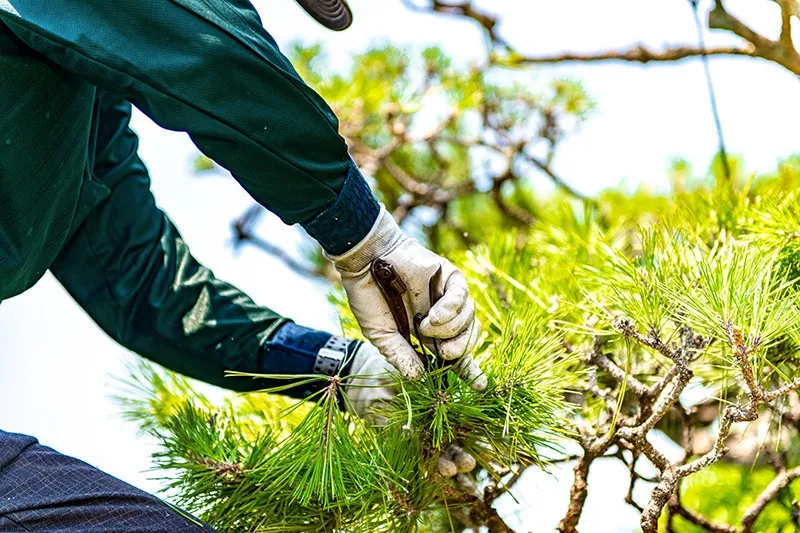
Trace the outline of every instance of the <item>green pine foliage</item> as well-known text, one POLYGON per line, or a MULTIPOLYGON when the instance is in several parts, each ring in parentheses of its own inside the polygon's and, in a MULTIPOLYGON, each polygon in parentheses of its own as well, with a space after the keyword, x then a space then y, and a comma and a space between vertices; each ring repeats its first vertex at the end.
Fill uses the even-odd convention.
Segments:
MULTIPOLYGON (((296 403, 269 392, 233 397, 216 406, 182 378, 147 368, 139 384, 150 392, 128 407, 144 427, 158 435, 164 448, 154 459, 169 481, 168 495, 222 531, 446 531, 459 520, 451 512, 461 504, 448 502, 448 482, 435 477, 431 463, 447 443, 455 440, 477 456, 481 470, 474 482, 484 484, 489 476, 531 465, 544 466, 573 426, 567 420, 596 420, 598 405, 568 403, 567 394, 584 386, 585 372, 574 348, 601 334, 610 352, 629 355, 617 364, 646 383, 665 360, 656 352, 629 345, 614 329, 614 319, 626 316, 640 332, 672 339, 680 326, 688 326, 714 341, 697 357, 700 375, 711 395, 725 392, 738 381, 731 355, 731 327, 740 331, 746 344, 756 346, 753 363, 762 383, 783 383, 797 375, 794 361, 785 354, 798 351, 798 298, 788 266, 796 238, 793 218, 777 216, 800 208, 800 194, 782 196, 757 197, 725 207, 738 210, 736 216, 721 217, 712 209, 706 210, 706 221, 678 219, 690 206, 675 202, 670 212, 639 214, 654 219, 647 228, 637 229, 627 222, 613 226, 562 199, 554 199, 553 220, 540 222, 527 234, 513 228, 455 256, 470 280, 486 332, 477 356, 490 378, 488 390, 477 393, 443 369, 415 382, 397 380, 398 396, 382 412, 389 421, 385 427, 371 427, 345 414, 337 389, 347 383, 332 382, 319 397, 296 403)), ((680 201, 709 206, 716 192, 700 187, 680 201)), ((355 323, 337 294, 345 332, 354 333, 355 323)))
MULTIPOLYGON (((430 246, 447 254, 467 275, 485 331, 475 356, 489 377, 488 389, 476 393, 444 368, 413 382, 395 378, 397 397, 380 411, 387 423, 377 428, 349 415, 342 391, 349 378, 328 380, 324 391, 302 403, 286 400, 278 389, 213 401, 183 378, 144 365, 135 371, 134 389, 125 396, 127 414, 162 442, 154 463, 167 482, 166 496, 223 532, 462 531, 471 525, 465 516, 480 511, 470 485, 484 495, 503 490, 503 483, 527 467, 542 468, 560 455, 561 444, 582 430, 598 438, 614 433, 620 420, 637 412, 634 396, 605 372, 589 369, 587 358, 598 346, 621 371, 649 387, 657 383, 671 363, 657 345, 673 345, 688 328, 704 340, 688 357, 694 372, 693 386, 723 405, 737 400, 745 386, 734 355, 743 346, 757 381, 769 391, 798 377, 796 354, 800 348, 800 304, 795 282, 799 276, 800 157, 787 160, 773 174, 747 176, 742 161, 732 159, 733 179, 722 179, 718 160, 699 176, 682 160, 673 165, 671 189, 606 190, 589 202, 559 192, 542 192, 528 176, 504 182, 497 191, 485 183, 481 169, 493 161, 478 139, 487 132, 475 120, 490 115, 508 139, 540 137, 554 143, 562 133, 546 130, 556 116, 578 124, 591 112, 592 102, 575 81, 559 81, 536 93, 522 83, 499 84, 483 69, 457 67, 440 49, 427 49, 417 59, 394 47, 377 48, 355 58, 350 72, 326 73, 319 47, 294 49, 298 71, 335 107, 345 133, 363 157, 397 142, 399 128, 413 133, 432 121, 421 109, 444 109, 453 112, 435 141, 406 139, 391 153, 391 162, 420 183, 446 190, 463 190, 442 213, 421 223, 430 246), (435 458, 452 441, 476 456, 478 471, 455 482, 435 475, 435 458), (650 342, 650 347, 631 341, 633 333, 650 342)), ((736 496, 751 489, 721 481, 736 475, 761 487, 769 473, 726 470, 728 466, 716 466, 682 485, 685 505, 722 522, 740 517, 748 499, 736 496), (698 494, 713 490, 727 515, 708 508, 698 494)), ((409 192, 381 165, 372 178, 376 193, 393 212, 409 192)), ((341 293, 334 290, 330 299, 340 312, 342 332, 354 338, 360 333, 341 293)), ((800 463, 800 455, 790 455, 790 462, 800 463)), ((783 531, 778 524, 762 531, 783 531)))
POLYGON ((528 312, 516 313, 508 309, 501 312, 500 334, 487 339, 480 351, 491 386, 484 392, 475 392, 446 369, 435 371, 418 381, 395 380, 400 394, 380 412, 389 420, 384 427, 371 427, 341 410, 345 398, 336 392, 347 382, 332 381, 324 391, 304 402, 268 404, 279 397, 264 392, 226 399, 221 407, 210 407, 199 391, 193 391, 185 379, 143 366, 154 392, 128 404, 128 413, 159 437, 163 449, 153 459, 170 481, 167 493, 180 505, 197 513, 220 531, 448 531, 456 519, 447 511, 465 505, 462 496, 435 473, 436 457, 452 441, 475 455, 486 476, 542 462, 563 435, 568 407, 563 398, 570 381, 565 379, 575 362, 546 330, 545 314, 535 305, 528 312))

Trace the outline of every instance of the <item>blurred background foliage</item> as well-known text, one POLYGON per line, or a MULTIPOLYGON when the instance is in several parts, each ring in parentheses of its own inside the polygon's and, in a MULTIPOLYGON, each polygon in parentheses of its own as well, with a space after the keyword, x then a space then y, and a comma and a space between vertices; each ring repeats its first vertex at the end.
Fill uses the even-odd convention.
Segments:
MULTIPOLYGON (((766 467, 751 467, 726 463, 718 463, 686 480, 681 497, 683 503, 716 523, 725 524, 736 524, 740 522, 745 509, 749 507, 775 477, 774 469, 766 467)), ((755 525, 755 531, 790 533, 796 531, 797 514, 794 503, 800 495, 800 488, 796 483, 781 491, 776 500, 768 505, 755 525)), ((674 531, 682 533, 700 533, 708 530, 678 517, 673 524, 674 531)))

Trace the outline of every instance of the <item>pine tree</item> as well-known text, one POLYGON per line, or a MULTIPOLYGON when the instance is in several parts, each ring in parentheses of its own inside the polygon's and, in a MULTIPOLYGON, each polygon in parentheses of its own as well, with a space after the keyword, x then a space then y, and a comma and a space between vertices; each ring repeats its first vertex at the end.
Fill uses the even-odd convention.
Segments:
POLYGON ((143 363, 136 371, 145 387, 127 403, 129 415, 144 423, 159 437, 162 449, 154 458, 159 468, 171 471, 170 492, 177 503, 198 513, 221 531, 374 531, 449 530, 457 524, 499 524, 494 530, 505 530, 490 503, 504 491, 503 480, 530 465, 542 465, 554 443, 563 438, 568 410, 564 396, 576 358, 566 353, 555 336, 547 332, 546 314, 536 305, 516 312, 509 306, 497 309, 491 327, 499 332, 484 344, 484 367, 492 383, 483 393, 474 391, 444 368, 412 382, 396 378, 397 398, 381 412, 389 423, 376 428, 343 413, 340 403, 347 398, 336 393, 349 379, 310 377, 329 381, 322 393, 296 404, 266 392, 227 399, 222 406, 214 407, 183 377, 163 373, 143 363), (474 479, 461 474, 457 482, 448 482, 435 474, 435 460, 449 442, 457 442, 476 457, 483 472, 474 479), (477 491, 483 480, 490 480, 490 491, 477 491))
MULTIPOLYGON (((170 471, 170 495, 222 531, 449 531, 485 524, 492 531, 511 531, 490 506, 525 468, 561 459, 558 450, 564 439, 577 439, 584 450, 575 471, 585 481, 592 460, 617 453, 631 465, 644 456, 661 471, 660 481, 644 511, 643 529, 651 531, 679 481, 722 459, 732 427, 767 412, 795 416, 784 400, 798 385, 795 354, 800 346, 798 300, 795 284, 798 248, 793 214, 800 210, 800 194, 775 194, 775 180, 765 179, 755 191, 726 193, 701 187, 662 204, 663 209, 632 211, 610 224, 607 216, 589 213, 564 199, 554 198, 553 218, 524 233, 512 228, 456 256, 470 279, 487 333, 479 353, 491 386, 479 394, 441 369, 414 383, 397 379, 397 400, 384 411, 388 425, 374 428, 343 413, 337 391, 347 380, 331 379, 319 397, 296 403, 267 392, 230 398, 214 407, 183 378, 144 366, 141 384, 147 392, 129 407, 159 438, 163 449, 155 458, 159 467, 170 471), (664 427, 675 414, 690 419, 697 412, 677 400, 692 382, 719 404, 716 444, 700 455, 689 447, 684 461, 670 462, 646 438, 651 429, 664 427), (430 460, 449 441, 458 441, 479 459, 479 473, 449 481, 436 477, 430 460), (651 219, 648 228, 637 230, 633 223, 651 219)), ((785 429, 776 419, 765 442, 784 455, 789 472, 800 458, 782 446, 785 429)), ((576 482, 562 530, 575 526, 587 488, 576 482)), ((649 206, 658 198, 638 193, 625 203, 649 206)))
MULTIPOLYGON (((613 189, 588 200, 569 188, 550 166, 560 140, 591 113, 593 104, 578 82, 563 79, 535 92, 525 82, 498 84, 493 67, 457 67, 440 49, 425 49, 418 57, 394 47, 377 48, 357 57, 347 74, 325 73, 320 49, 296 47, 293 54, 300 73, 334 106, 355 158, 390 211, 436 250, 446 254, 466 272, 486 331, 476 354, 491 383, 484 393, 471 390, 444 369, 413 382, 396 379, 397 398, 381 412, 389 423, 376 428, 346 414, 339 391, 349 380, 308 376, 301 379, 326 381, 323 391, 302 403, 285 400, 278 389, 212 402, 188 380, 144 365, 134 371, 137 389, 126 396, 127 413, 160 440, 161 449, 154 458, 168 485, 166 496, 224 532, 309 531, 457 531, 484 526, 490 531, 513 531, 492 506, 529 469, 569 460, 576 473, 559 531, 576 531, 588 492, 587 477, 596 459, 620 460, 631 471, 627 502, 642 513, 642 530, 701 531, 777 531, 799 515, 791 482, 800 476, 800 456, 794 444, 800 431, 797 370, 800 318, 796 279, 800 275, 796 225, 800 207, 800 163, 787 160, 773 175, 747 176, 740 161, 731 160, 732 179, 721 179, 717 161, 701 176, 679 161, 675 166, 671 191, 613 189), (480 468, 453 480, 440 479, 431 467, 439 451, 453 440, 475 455, 480 468), (683 447, 684 457, 672 461, 651 442, 656 431, 683 447), (654 487, 647 501, 636 501, 633 488, 643 483, 654 487), (764 428, 756 442, 745 438, 753 421, 764 428), (735 489, 713 478, 752 480, 735 489), (562 451, 569 440, 582 451, 575 457, 562 451), (542 192, 541 176, 556 186, 554 192, 542 192)), ((331 297, 342 315, 343 334, 359 335, 340 292, 331 297)), ((255 242, 250 217, 236 224, 239 239, 255 242)), ((302 271, 327 275, 316 252, 302 271)))

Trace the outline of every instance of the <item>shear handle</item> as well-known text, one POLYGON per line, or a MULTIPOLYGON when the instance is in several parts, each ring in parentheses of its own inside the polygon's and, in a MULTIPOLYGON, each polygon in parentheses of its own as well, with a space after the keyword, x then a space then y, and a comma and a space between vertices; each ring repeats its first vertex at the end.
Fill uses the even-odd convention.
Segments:
MULTIPOLYGON (((407 286, 393 268, 391 264, 381 258, 377 258, 370 264, 370 271, 386 302, 391 312, 399 332, 411 346, 411 326, 403 299, 403 295, 407 290, 407 286)), ((421 345, 426 341, 433 346, 437 359, 436 364, 445 364, 439 354, 438 344, 436 339, 424 337, 420 334, 419 329, 421 323, 426 316, 419 313, 413 317, 414 332, 421 345)), ((441 285, 442 271, 441 265, 429 280, 429 293, 430 305, 433 306, 443 295, 439 289, 441 285)), ((430 358, 424 353, 416 352, 426 367, 431 365, 430 358)))

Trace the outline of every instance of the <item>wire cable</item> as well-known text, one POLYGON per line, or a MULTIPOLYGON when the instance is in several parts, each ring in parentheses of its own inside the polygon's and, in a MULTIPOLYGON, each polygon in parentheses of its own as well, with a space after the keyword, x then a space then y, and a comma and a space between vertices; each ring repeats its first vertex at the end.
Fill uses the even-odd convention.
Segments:
POLYGON ((705 44, 704 33, 704 28, 701 21, 698 8, 698 0, 689 0, 693 12, 694 20, 698 36, 698 45, 701 51, 701 60, 703 65, 705 76, 718 142, 718 146, 720 158, 725 178, 729 183, 731 180, 731 170, 727 153, 715 90, 710 69, 710 63, 705 44))

